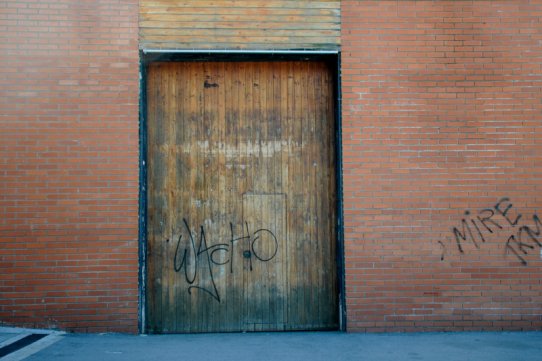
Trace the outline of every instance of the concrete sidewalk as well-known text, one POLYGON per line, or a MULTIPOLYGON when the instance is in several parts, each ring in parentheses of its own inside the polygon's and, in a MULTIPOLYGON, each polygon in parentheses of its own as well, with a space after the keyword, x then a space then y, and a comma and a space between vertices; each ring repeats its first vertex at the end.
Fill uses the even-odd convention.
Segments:
MULTIPOLYGON (((481 361, 542 361, 542 332, 483 332, 392 334, 351 334, 335 332, 297 332, 291 333, 198 334, 182 335, 154 335, 144 336, 109 334, 57 334, 57 341, 23 359, 28 361, 69 360, 88 361, 101 360, 105 361, 114 360, 132 361, 141 360, 193 360, 275 360, 309 360, 313 361, 326 360, 388 360, 399 361, 403 360, 460 361, 472 360, 481 361)), ((0 328, 0 341, 10 336, 0 328)))

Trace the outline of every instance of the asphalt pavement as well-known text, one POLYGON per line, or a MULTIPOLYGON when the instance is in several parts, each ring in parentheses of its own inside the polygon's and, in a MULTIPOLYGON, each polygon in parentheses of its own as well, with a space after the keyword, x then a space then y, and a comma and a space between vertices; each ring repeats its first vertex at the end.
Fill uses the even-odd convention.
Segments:
MULTIPOLYGON (((21 349, 6 355, 0 360, 7 361, 26 360, 30 361, 95 360, 107 361, 168 360, 233 360, 237 361, 268 360, 276 361, 301 360, 317 361, 322 360, 367 360, 400 361, 404 360, 457 361, 473 360, 478 361, 542 361, 542 332, 484 332, 377 334, 329 332, 241 333, 217 334, 149 335, 99 334, 74 334, 53 332, 21 349)), ((36 332, 35 330, 5 328, 0 327, 0 350, 9 340, 36 332)))

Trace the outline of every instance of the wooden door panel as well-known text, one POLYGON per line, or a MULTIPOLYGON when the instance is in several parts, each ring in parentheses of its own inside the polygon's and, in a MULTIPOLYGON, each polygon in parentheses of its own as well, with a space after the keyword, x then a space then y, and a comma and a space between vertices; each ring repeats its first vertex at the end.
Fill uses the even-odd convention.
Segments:
POLYGON ((322 329, 337 327, 337 290, 335 256, 335 217, 333 81, 326 64, 314 62, 185 62, 179 63, 155 63, 148 67, 147 92, 148 175, 147 222, 148 262, 147 267, 147 310, 148 328, 152 333, 322 329))
POLYGON ((244 273, 245 302, 246 306, 246 329, 262 329, 286 324, 286 308, 285 301, 287 297, 287 256, 284 251, 288 249, 286 223, 286 194, 244 194, 243 199, 243 218, 246 222, 246 226, 250 225, 250 245, 244 256, 249 257, 249 272, 244 273))

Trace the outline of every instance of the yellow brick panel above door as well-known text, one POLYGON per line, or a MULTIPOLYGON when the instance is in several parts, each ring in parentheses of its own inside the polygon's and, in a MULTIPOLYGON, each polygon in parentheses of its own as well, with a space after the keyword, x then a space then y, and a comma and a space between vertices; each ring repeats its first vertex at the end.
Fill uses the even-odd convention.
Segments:
POLYGON ((192 0, 186 1, 140 0, 139 32, 141 49, 219 49, 276 50, 338 50, 340 43, 340 1, 202 1, 192 0))

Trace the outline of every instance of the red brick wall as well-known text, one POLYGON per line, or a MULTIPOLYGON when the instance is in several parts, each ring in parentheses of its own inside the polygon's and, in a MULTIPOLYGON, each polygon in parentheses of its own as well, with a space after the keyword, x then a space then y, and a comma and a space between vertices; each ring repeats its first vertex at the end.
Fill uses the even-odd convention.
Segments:
POLYGON ((0 324, 54 328, 93 332, 106 331, 137 332, 138 282, 137 224, 138 214, 138 61, 137 28, 138 0, 73 1, 69 0, 5 0, 0 3, 0 218, 0 324))
POLYGON ((385 331, 540 329, 542 325, 542 264, 541 260, 542 226, 534 215, 542 215, 542 2, 524 0, 504 1, 342 1, 342 67, 345 235, 347 322, 349 331, 385 331), (510 198, 495 206, 504 197, 510 198))
MULTIPOLYGON (((542 133, 542 4, 538 1, 342 1, 342 67, 346 288, 349 331, 500 329, 540 329, 542 325, 541 218, 542 133)), ((0 3, 0 307, 0 324, 67 329, 77 331, 137 331, 138 75, 137 34, 137 0, 70 1, 7 0, 0 3)))

